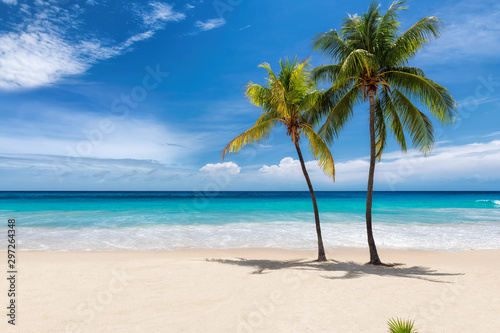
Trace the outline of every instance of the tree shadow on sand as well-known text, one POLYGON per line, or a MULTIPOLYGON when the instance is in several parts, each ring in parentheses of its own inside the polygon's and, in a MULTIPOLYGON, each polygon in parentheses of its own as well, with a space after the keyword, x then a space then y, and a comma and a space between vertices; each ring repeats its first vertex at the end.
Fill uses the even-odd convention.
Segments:
POLYGON ((340 273, 340 275, 331 276, 329 275, 321 275, 326 279, 349 279, 358 278, 371 275, 382 276, 388 276, 417 279, 440 283, 450 283, 450 281, 438 279, 455 276, 464 275, 461 273, 442 273, 430 268, 418 266, 407 267, 403 264, 393 264, 386 266, 377 266, 362 264, 354 262, 343 262, 334 260, 330 260, 326 262, 319 262, 302 259, 296 259, 283 261, 277 260, 255 259, 235 258, 237 259, 206 259, 206 261, 239 266, 256 268, 251 274, 265 274, 274 271, 286 269, 309 270, 321 271, 336 274, 340 273))

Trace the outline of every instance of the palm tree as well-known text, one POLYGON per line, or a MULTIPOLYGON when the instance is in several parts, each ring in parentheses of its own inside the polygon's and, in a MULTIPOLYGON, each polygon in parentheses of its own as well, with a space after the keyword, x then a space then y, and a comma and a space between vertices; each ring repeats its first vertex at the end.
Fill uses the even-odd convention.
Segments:
POLYGON ((280 60, 281 69, 278 75, 274 73, 268 63, 263 63, 259 67, 268 70, 267 85, 263 86, 251 82, 247 84, 246 95, 250 102, 261 108, 263 112, 253 127, 238 136, 227 145, 222 152, 223 160, 226 153, 235 153, 241 150, 244 146, 259 143, 265 140, 277 126, 284 125, 296 149, 305 178, 311 195, 314 211, 318 244, 318 261, 326 261, 326 257, 321 234, 319 214, 313 187, 307 171, 300 147, 300 138, 306 138, 309 142, 310 150, 313 156, 317 159, 320 166, 328 176, 334 178, 334 163, 331 153, 323 139, 318 135, 308 121, 309 117, 318 106, 323 94, 310 78, 309 60, 300 63, 296 57, 294 60, 280 60))
POLYGON ((427 78, 421 69, 408 66, 411 59, 433 38, 437 38, 443 26, 441 21, 434 17, 424 17, 403 33, 399 31, 398 11, 405 9, 404 5, 407 1, 395 1, 383 16, 379 11, 379 3, 374 1, 362 16, 354 15, 345 19, 339 32, 332 30, 314 37, 314 49, 331 58, 334 64, 320 66, 312 71, 314 80, 332 83, 332 87, 325 92, 328 97, 329 106, 321 109, 318 117, 326 116, 326 121, 318 132, 328 142, 338 135, 338 131, 351 117, 355 106, 368 99, 369 103, 370 160, 366 206, 366 221, 367 235, 370 253, 370 264, 381 265, 372 231, 372 203, 374 174, 376 161, 380 161, 382 154, 387 142, 387 132, 390 131, 403 151, 407 151, 405 132, 410 135, 413 146, 425 154, 431 153, 434 141, 432 121, 419 109, 424 107, 443 124, 449 124, 453 122, 456 111, 456 104, 447 89, 427 78))

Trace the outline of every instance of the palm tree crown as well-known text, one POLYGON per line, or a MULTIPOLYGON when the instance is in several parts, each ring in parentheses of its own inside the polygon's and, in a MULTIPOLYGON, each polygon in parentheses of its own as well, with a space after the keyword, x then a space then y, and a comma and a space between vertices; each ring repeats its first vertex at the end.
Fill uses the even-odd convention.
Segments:
POLYGON ((346 122, 353 112, 353 107, 365 100, 373 91, 375 102, 375 128, 377 139, 377 156, 379 160, 386 145, 387 131, 390 130, 404 152, 407 148, 405 130, 410 136, 414 147, 425 153, 430 153, 434 142, 432 122, 419 108, 418 104, 429 110, 434 117, 444 124, 452 123, 456 110, 456 104, 447 89, 427 78, 421 69, 408 66, 409 61, 433 38, 438 37, 443 26, 440 20, 434 17, 424 17, 403 33, 399 34, 398 11, 407 8, 403 6, 406 1, 395 1, 383 16, 379 11, 378 2, 372 2, 367 12, 360 16, 356 15, 345 18, 340 32, 332 30, 316 36, 314 40, 314 48, 329 56, 337 64, 320 66, 313 71, 314 79, 333 82, 333 86, 327 92, 330 98, 331 108, 323 108, 323 115, 328 112, 329 116, 320 131, 329 141, 337 135, 340 125, 346 122))
POLYGON ((256 122, 253 127, 236 137, 225 147, 222 153, 223 159, 227 153, 236 153, 246 146, 263 142, 272 132, 275 127, 282 125, 286 126, 287 132, 294 144, 298 144, 301 137, 305 137, 309 143, 312 154, 326 174, 331 177, 335 177, 334 161, 326 143, 315 131, 309 121, 310 115, 318 109, 321 98, 322 92, 309 77, 309 60, 300 63, 297 58, 293 60, 280 60, 280 73, 276 75, 267 62, 258 66, 268 70, 267 85, 263 86, 251 82, 247 85, 246 94, 251 103, 263 109, 263 113, 256 122))

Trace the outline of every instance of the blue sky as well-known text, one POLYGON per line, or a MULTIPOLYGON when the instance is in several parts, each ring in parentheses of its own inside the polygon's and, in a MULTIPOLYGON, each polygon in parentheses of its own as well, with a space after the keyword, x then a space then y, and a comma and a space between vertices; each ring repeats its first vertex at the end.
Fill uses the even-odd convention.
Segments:
MULTIPOLYGON (((36 1, 0 0, 0 190, 306 190, 294 148, 283 130, 278 130, 268 142, 221 160, 220 151, 234 137, 253 124, 261 112, 246 101, 242 91, 248 81, 263 83, 266 73, 256 65, 266 61, 276 68, 280 58, 288 56, 312 57, 313 66, 329 62, 311 49, 311 37, 317 33, 339 28, 343 16, 365 12, 369 2, 257 0, 153 1, 70 0, 36 1)), ((377 165, 376 190, 500 190, 500 4, 496 1, 412 1, 401 17, 403 30, 423 16, 438 16, 447 27, 443 36, 429 45, 413 62, 432 79, 448 88, 459 104, 460 117, 453 127, 442 128, 435 122, 437 144, 432 155, 425 158, 411 150, 405 156, 392 141, 381 163, 377 165)), ((356 108, 356 114, 332 149, 336 163, 337 180, 335 184, 323 175, 309 155, 306 160, 317 190, 365 190, 369 147, 367 106, 356 108)), ((383 11, 391 2, 382 1, 383 11)))

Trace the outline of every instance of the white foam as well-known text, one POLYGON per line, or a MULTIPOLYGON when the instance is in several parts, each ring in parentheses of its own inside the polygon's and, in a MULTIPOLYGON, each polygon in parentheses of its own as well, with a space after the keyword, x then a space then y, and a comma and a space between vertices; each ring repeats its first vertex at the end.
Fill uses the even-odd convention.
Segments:
MULTIPOLYGON (((80 229, 46 228, 18 228, 16 234, 20 250, 70 251, 107 250, 167 250, 191 248, 276 247, 294 249, 314 249, 316 245, 316 237, 314 223, 294 222, 274 222, 272 223, 235 223, 222 225, 154 226, 127 228, 86 228, 80 229)), ((374 224, 374 233, 378 246, 385 247, 422 249, 454 252, 471 249, 500 249, 500 222, 440 224, 410 224, 404 225, 374 224)), ((366 247, 366 233, 364 223, 322 223, 323 236, 326 247, 366 247)))
POLYGON ((493 200, 479 199, 481 200, 476 200, 476 202, 486 202, 494 204, 494 206, 499 207, 500 207, 500 200, 493 200))

